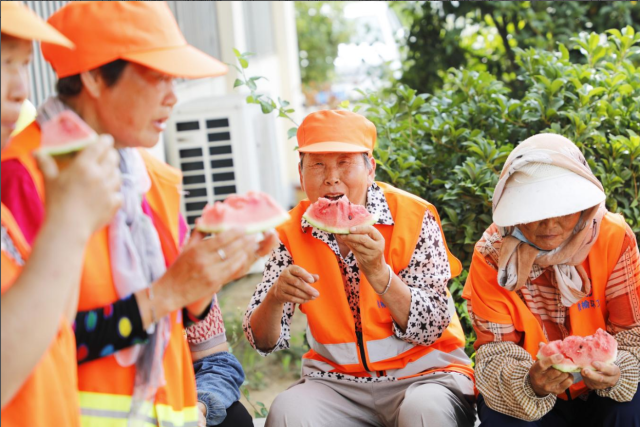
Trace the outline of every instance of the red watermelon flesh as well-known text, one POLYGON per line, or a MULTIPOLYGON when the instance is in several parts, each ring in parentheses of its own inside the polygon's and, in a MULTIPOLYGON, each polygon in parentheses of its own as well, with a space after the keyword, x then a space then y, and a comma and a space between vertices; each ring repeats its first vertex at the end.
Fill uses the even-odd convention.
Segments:
POLYGON ((66 109, 50 120, 41 125, 41 152, 54 156, 64 155, 81 150, 90 144, 97 141, 97 134, 76 114, 72 111, 66 109))
POLYGON ((318 201, 310 205, 303 216, 310 224, 319 229, 335 234, 348 234, 351 227, 366 225, 372 225, 376 223, 378 218, 368 212, 364 206, 350 203, 345 195, 336 200, 332 200, 325 198, 319 198, 318 201))
POLYGON ((575 336, 570 336, 562 340, 553 341, 541 348, 537 356, 540 361, 559 353, 565 357, 562 362, 553 365, 554 368, 563 372, 579 372, 585 368, 592 368, 592 363, 598 361, 606 364, 610 364, 614 362, 617 356, 617 343, 614 337, 602 329, 598 329, 596 333, 590 336, 585 337, 575 336))
POLYGON ((204 233, 216 233, 235 228, 243 228, 247 234, 262 232, 281 224, 290 218, 289 214, 277 204, 275 200, 266 193, 249 191, 246 195, 231 195, 222 202, 218 201, 211 205, 205 206, 201 217, 196 220, 196 229, 204 233))

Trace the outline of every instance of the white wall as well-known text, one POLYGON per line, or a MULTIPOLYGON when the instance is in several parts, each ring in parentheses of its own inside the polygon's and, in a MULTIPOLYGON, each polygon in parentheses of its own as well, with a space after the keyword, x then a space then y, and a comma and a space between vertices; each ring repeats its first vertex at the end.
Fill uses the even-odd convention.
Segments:
MULTIPOLYGON (((302 98, 294 4, 290 2, 271 1, 272 29, 276 52, 250 58, 246 76, 263 76, 268 79, 257 81, 260 91, 274 98, 280 97, 291 102, 291 107, 300 113, 302 106, 302 98)), ((219 33, 220 61, 231 64, 237 64, 233 49, 243 52, 247 51, 247 44, 243 2, 229 1, 218 1, 216 5, 217 23, 216 27, 219 33)), ((295 125, 285 119, 279 118, 275 122, 275 140, 265 142, 279 145, 278 150, 281 154, 279 164, 267 165, 274 173, 282 175, 282 180, 290 187, 286 190, 293 195, 293 187, 299 183, 297 170, 298 154, 293 150, 297 143, 295 139, 287 140, 287 130, 295 125)), ((232 88, 238 72, 231 67, 228 74, 217 78, 182 81, 176 85, 179 103, 186 102, 200 97, 215 96, 222 96, 234 93, 247 93, 246 88, 232 88)), ((295 116, 296 122, 300 123, 302 116, 295 116)))

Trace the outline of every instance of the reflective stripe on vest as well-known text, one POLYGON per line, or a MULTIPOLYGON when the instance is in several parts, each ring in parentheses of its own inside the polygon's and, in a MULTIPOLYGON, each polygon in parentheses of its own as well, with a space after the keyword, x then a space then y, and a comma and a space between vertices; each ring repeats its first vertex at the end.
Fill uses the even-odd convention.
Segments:
MULTIPOLYGON (((83 427, 97 427, 118 426, 128 427, 128 418, 131 405, 131 396, 88 392, 79 392, 83 427)), ((137 424, 141 427, 153 426, 168 427, 198 427, 198 407, 186 407, 179 411, 174 411, 169 405, 146 403, 144 409, 140 411, 141 415, 137 424)))

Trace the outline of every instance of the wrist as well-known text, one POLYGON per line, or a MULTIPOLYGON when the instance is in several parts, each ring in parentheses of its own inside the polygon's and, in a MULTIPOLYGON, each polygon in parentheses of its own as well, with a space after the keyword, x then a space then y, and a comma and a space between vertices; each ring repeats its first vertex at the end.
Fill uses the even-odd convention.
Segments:
POLYGON ((54 210, 55 212, 47 213, 43 224, 41 234, 49 239, 60 238, 66 242, 77 243, 83 245, 85 245, 93 233, 89 227, 83 226, 82 221, 76 221, 70 216, 54 210))
MULTIPOLYGON (((152 307, 157 320, 176 310, 182 308, 185 304, 182 300, 180 294, 174 292, 169 278, 165 275, 155 282, 150 285, 153 289, 154 298, 150 303, 149 311, 152 307)), ((146 293, 146 290, 141 291, 146 293)))
POLYGON ((370 284, 373 288, 378 294, 383 293, 392 278, 392 271, 386 263, 383 263, 381 266, 377 267, 375 271, 369 274, 365 274, 370 284))

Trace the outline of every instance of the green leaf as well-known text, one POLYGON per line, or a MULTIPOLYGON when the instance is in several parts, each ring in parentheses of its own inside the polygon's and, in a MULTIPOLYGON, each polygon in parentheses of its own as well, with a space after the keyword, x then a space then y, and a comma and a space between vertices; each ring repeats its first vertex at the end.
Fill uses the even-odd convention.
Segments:
POLYGON ((347 100, 343 100, 339 105, 339 107, 344 109, 348 109, 350 102, 347 100))
POLYGON ((262 112, 265 114, 270 114, 274 109, 274 107, 271 102, 269 102, 263 99, 259 99, 259 103, 261 107, 262 112))
POLYGON ((242 56, 242 55, 238 49, 234 48, 233 47, 233 52, 236 57, 239 58, 242 56))
POLYGON ((560 79, 555 79, 551 85, 551 93, 552 95, 556 93, 563 85, 564 83, 564 81, 560 79))
POLYGON ((249 79, 246 83, 250 90, 251 89, 253 91, 257 90, 257 86, 255 82, 255 80, 249 79))
POLYGON ((238 60, 242 68, 244 69, 248 68, 249 63, 248 62, 246 59, 242 58, 238 58, 238 60))
POLYGON ((287 131, 287 135, 288 139, 289 139, 293 138, 297 136, 297 132, 298 128, 296 127, 292 127, 287 131))
POLYGON ((562 54, 561 59, 565 61, 568 61, 570 57, 569 51, 568 50, 564 44, 560 43, 558 43, 558 46, 561 53, 562 54))
POLYGON ((244 82, 240 79, 236 79, 234 83, 234 88, 241 86, 245 85, 244 84, 244 82))

